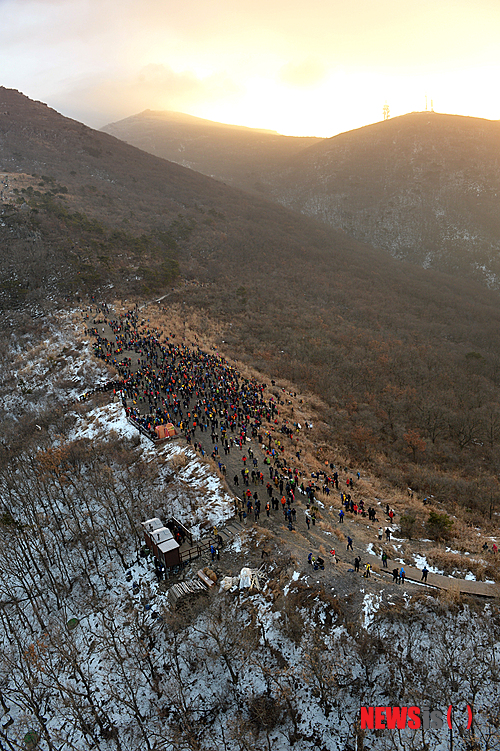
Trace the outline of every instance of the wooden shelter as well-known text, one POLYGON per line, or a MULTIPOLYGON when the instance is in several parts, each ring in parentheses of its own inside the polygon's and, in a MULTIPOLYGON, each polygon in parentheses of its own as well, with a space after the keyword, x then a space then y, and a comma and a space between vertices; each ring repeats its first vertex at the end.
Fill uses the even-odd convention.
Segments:
POLYGON ((180 565, 180 547, 169 528, 165 527, 159 519, 156 517, 142 523, 144 530, 145 543, 156 559, 164 564, 165 568, 171 568, 180 565))

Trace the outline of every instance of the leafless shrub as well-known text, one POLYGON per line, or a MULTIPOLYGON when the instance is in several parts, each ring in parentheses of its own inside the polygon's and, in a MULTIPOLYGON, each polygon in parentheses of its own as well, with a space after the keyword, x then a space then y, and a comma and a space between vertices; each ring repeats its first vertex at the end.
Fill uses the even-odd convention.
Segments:
POLYGON ((266 694, 261 694, 252 697, 249 702, 248 709, 250 720, 255 725, 258 730, 269 730, 275 728, 280 722, 283 716, 284 710, 277 698, 266 694))
POLYGON ((179 470, 187 466, 188 460, 187 455, 183 452, 179 452, 170 458, 169 461, 170 466, 175 470, 179 470))

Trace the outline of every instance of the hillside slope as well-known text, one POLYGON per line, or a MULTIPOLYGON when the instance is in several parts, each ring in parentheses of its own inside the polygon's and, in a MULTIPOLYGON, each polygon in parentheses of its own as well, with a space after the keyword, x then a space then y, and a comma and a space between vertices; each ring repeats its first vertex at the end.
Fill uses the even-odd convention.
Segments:
POLYGON ((494 288, 500 286, 500 122, 426 112, 414 113, 344 133, 329 139, 298 139, 235 129, 206 121, 194 121, 178 114, 147 111, 103 128, 108 132, 147 151, 183 164, 235 186, 262 194, 288 207, 320 220, 364 243, 384 249, 398 259, 406 259, 426 268, 432 268, 472 278, 494 288))
POLYGON ((417 264, 467 276, 497 287, 500 279, 500 122, 423 112, 410 114, 337 136, 313 146, 290 160, 287 169, 271 177, 274 198, 285 205, 320 219, 362 241, 387 250, 395 257, 410 260, 417 264))
MULTIPOLYGON (((150 155, 117 139, 62 116, 42 103, 32 101, 16 91, 0 88, 0 169, 4 172, 2 196, 9 208, 4 212, 2 234, 19 240, 16 255, 3 253, 3 271, 8 274, 17 268, 23 269, 38 243, 38 255, 47 255, 47 240, 52 254, 57 251, 56 269, 66 268, 64 289, 75 292, 86 284, 97 286, 111 282, 118 291, 147 293, 164 289, 179 272, 202 281, 212 280, 228 270, 238 247, 242 250, 236 264, 252 262, 252 254, 266 258, 269 248, 277 249, 282 245, 307 247, 325 233, 293 213, 242 193, 193 171, 150 155)), ((346 239, 331 233, 330 246, 345 244, 346 239)), ((347 239, 346 251, 356 247, 347 239)), ((22 281, 20 289, 29 289, 22 281)))
POLYGON ((200 330, 209 328, 228 354, 251 364, 272 379, 276 373, 321 396, 329 407, 322 416, 325 446, 339 446, 405 488, 408 484, 446 500, 450 496, 480 514, 500 503, 497 470, 500 466, 500 318, 498 294, 471 282, 394 260, 385 252, 365 246, 323 224, 151 155, 66 118, 18 93, 0 89, 0 166, 8 167, 0 227, 0 303, 6 318, 15 308, 39 314, 50 297, 92 295, 108 300, 136 295, 136 299, 167 294, 166 306, 178 302, 200 330))
POLYGON ((233 186, 251 191, 260 192, 268 190, 262 176, 271 168, 282 169, 286 160, 308 147, 321 141, 317 138, 299 138, 283 136, 275 132, 217 123, 179 113, 147 110, 138 114, 104 126, 101 130, 150 153, 185 166, 233 186))

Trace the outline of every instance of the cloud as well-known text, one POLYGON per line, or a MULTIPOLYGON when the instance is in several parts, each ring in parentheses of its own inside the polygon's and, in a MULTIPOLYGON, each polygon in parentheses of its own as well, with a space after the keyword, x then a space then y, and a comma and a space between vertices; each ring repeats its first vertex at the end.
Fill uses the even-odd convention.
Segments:
POLYGON ((395 115, 414 94, 407 80, 425 77, 426 83, 418 84, 417 103, 409 106, 417 110, 425 92, 433 96, 436 107, 465 108, 472 114, 498 118, 497 101, 486 84, 495 79, 500 62, 500 2, 496 0, 446 0, 403 3, 399 0, 355 0, 351 3, 291 0, 220 0, 216 3, 197 0, 0 0, 0 27, 4 32, 0 49, 1 84, 18 90, 96 128, 145 109, 170 109, 225 122, 243 123, 290 132, 300 110, 305 129, 305 116, 316 134, 319 119, 311 114, 324 102, 324 135, 347 127, 340 114, 358 112, 359 124, 380 116, 386 97, 395 115), (464 86, 464 76, 480 66, 486 71, 485 85, 464 86), (331 98, 332 90, 346 106, 337 108, 331 98), (449 86, 439 86, 439 75, 449 76, 449 86))
POLYGON ((322 63, 310 57, 303 61, 298 63, 289 63, 281 68, 279 76, 281 82, 293 87, 306 88, 318 84, 326 76, 326 70, 322 63))
POLYGON ((72 117, 83 120, 94 127, 100 127, 111 121, 135 114, 146 109, 189 111, 195 105, 233 98, 241 93, 240 87, 224 73, 215 73, 203 78, 190 71, 177 72, 170 67, 160 64, 147 64, 136 73, 128 76, 109 76, 103 79, 97 76, 72 84, 68 84, 61 98, 65 103, 65 113, 72 117))
POLYGON ((130 88, 147 97, 163 97, 169 100, 192 98, 212 99, 227 95, 232 90, 238 90, 225 74, 214 74, 202 79, 189 71, 177 73, 172 68, 162 64, 151 63, 143 67, 135 79, 129 83, 130 88))

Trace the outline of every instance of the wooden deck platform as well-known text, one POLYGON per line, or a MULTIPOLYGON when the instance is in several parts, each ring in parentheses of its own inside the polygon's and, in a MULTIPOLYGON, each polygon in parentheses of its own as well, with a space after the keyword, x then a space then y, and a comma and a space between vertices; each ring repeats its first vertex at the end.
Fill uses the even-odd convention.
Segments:
POLYGON ((426 586, 457 593, 488 598, 496 598, 500 596, 500 585, 496 583, 473 581, 451 577, 439 574, 429 573, 427 577, 427 582, 421 581, 422 575, 421 570, 411 566, 408 566, 397 561, 388 560, 388 565, 387 569, 383 568, 381 559, 375 556, 366 553, 362 558, 363 563, 371 562, 372 566, 375 564, 380 574, 386 578, 390 577, 392 581, 392 569, 404 567, 406 582, 415 582, 425 587, 426 586))

